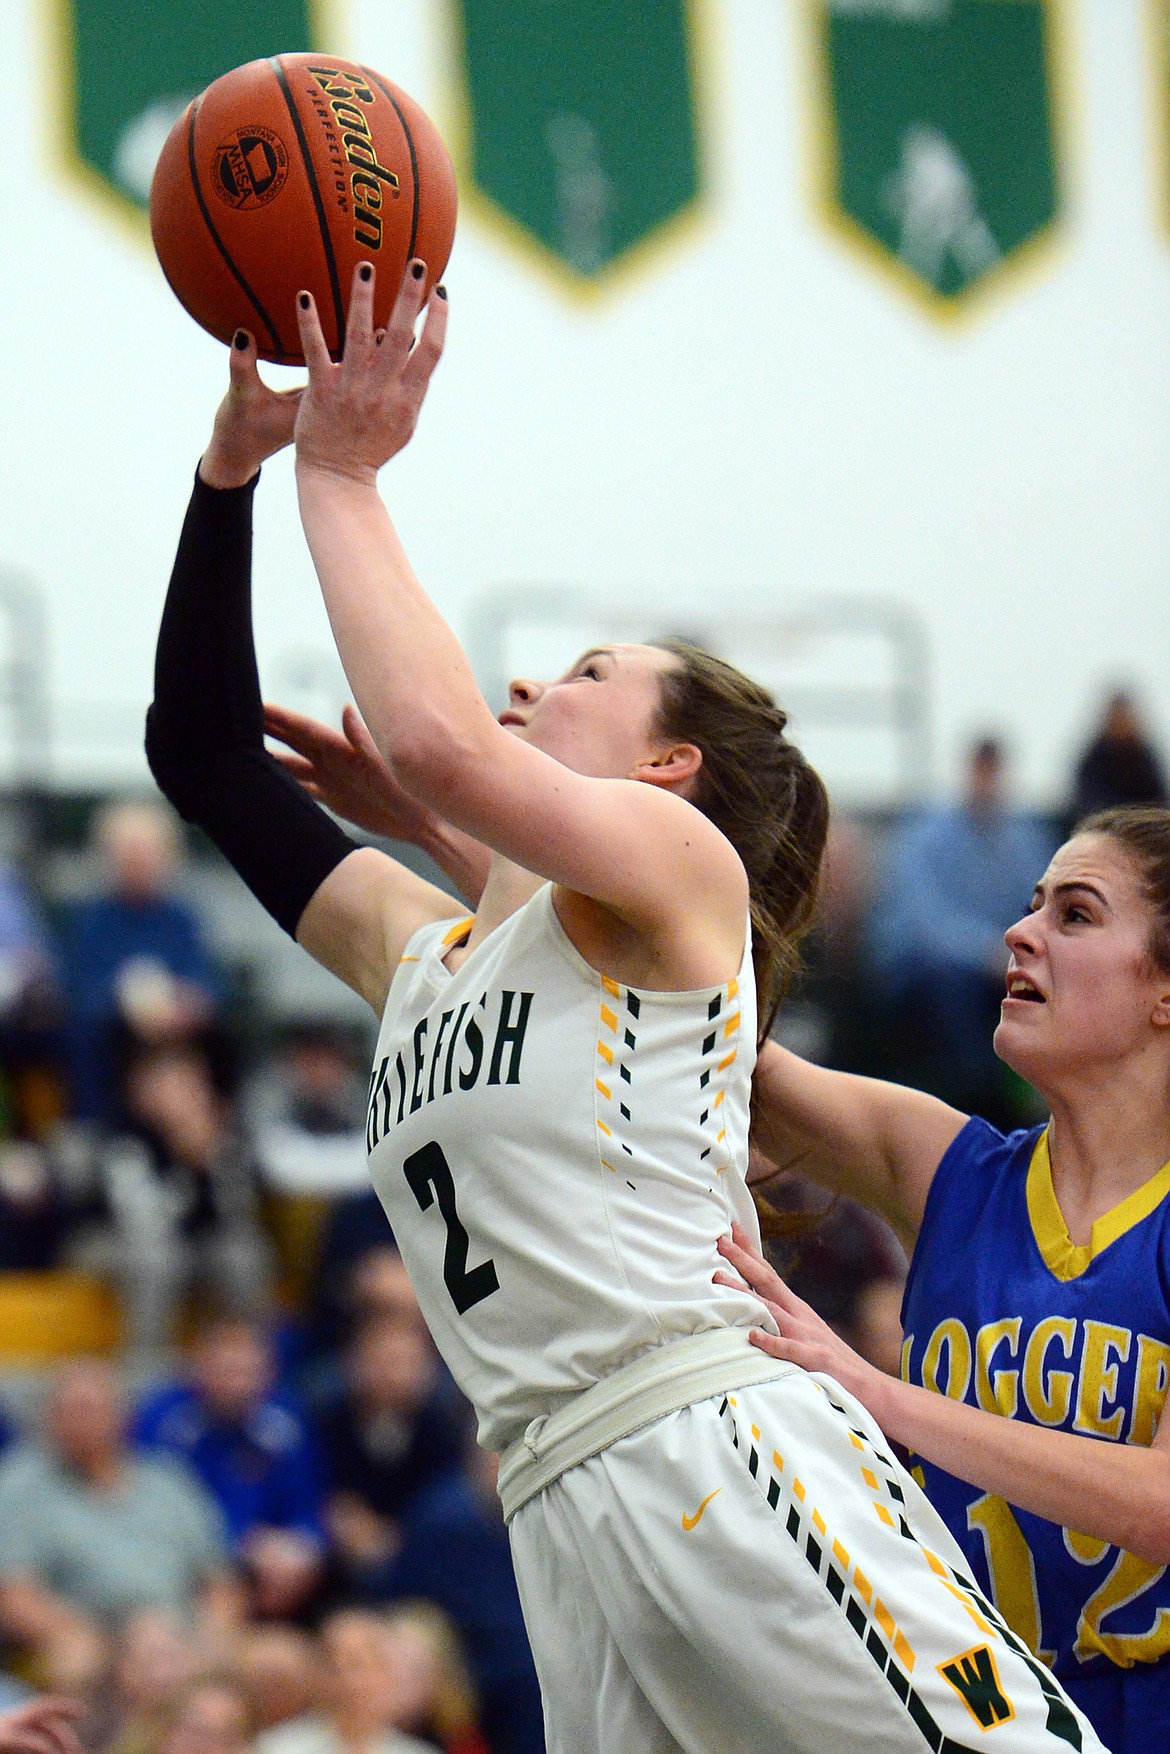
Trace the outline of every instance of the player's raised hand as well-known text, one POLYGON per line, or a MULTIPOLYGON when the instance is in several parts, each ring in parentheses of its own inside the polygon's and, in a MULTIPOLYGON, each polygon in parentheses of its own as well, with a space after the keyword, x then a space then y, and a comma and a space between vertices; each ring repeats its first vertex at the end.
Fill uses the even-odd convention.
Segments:
POLYGON ((373 326, 374 266, 368 262, 359 264, 353 278, 344 351, 339 364, 331 360, 311 293, 298 294, 297 320, 310 381, 298 413, 295 432, 298 464, 372 483, 380 467, 407 444, 414 431, 429 382, 442 352, 447 317, 446 292, 437 287, 427 303, 423 326, 416 339, 416 324, 423 306, 426 265, 417 259, 409 263, 389 323, 383 332, 373 326))
POLYGON ((292 442, 298 405, 303 393, 303 385, 280 392, 265 384, 258 371, 255 337, 243 329, 237 331, 229 355, 230 385, 216 413, 211 441, 200 463, 199 474, 208 485, 219 488, 242 487, 256 472, 262 463, 292 442))

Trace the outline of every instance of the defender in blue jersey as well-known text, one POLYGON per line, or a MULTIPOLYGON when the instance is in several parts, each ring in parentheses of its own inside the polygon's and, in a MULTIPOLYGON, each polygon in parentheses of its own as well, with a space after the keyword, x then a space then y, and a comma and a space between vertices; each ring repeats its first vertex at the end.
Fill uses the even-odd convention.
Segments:
MULTIPOLYGON (((976 1118, 957 1135, 934 1176, 904 1298, 903 1374, 907 1381, 1017 1421, 1123 1445, 1149 1446, 1158 1428, 1170 1367, 1170 1163, 1099 1220, 1087 1246, 1073 1243, 1054 1194, 1047 1128, 1002 1135, 976 1118)), ((1112 1748, 1170 1746, 1170 1577, 1164 1564, 1006 1502, 922 1456, 916 1472, 968 1556, 975 1579, 1055 1672, 1112 1748)), ((1097 1490, 1109 1490, 1106 1457, 1100 1461, 1097 1490)))
POLYGON ((1170 1749, 1170 1424, 1162 1422, 1170 1365, 1170 811, 1141 807, 1096 815, 1058 851, 1037 887, 1030 913, 1005 935, 1010 957, 996 1052, 1047 1099, 1050 1125, 1005 1136, 923 1094, 810 1066, 769 1043, 757 1068, 757 1138, 777 1164, 862 1200, 887 1216, 913 1253, 904 1303, 903 1381, 892 1380, 861 1360, 738 1239, 722 1245, 726 1258, 767 1300, 782 1337, 756 1336, 765 1351, 835 1377, 915 1459, 917 1475, 967 1556, 972 1580, 1054 1671, 1114 1754, 1155 1754, 1170 1749))

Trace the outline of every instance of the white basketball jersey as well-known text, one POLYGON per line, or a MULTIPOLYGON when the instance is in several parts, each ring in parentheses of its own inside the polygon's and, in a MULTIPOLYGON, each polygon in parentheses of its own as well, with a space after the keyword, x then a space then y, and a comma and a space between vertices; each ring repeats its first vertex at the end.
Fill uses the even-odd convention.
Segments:
POLYGON ((429 924, 413 935, 391 985, 375 1057, 366 1123, 371 1173, 437 1346, 478 1415, 480 1443, 499 1450, 541 1416, 650 1348, 715 1327, 771 1325, 751 1295, 713 1284, 718 1240, 735 1219, 758 1239, 756 1212, 745 1181, 750 1085, 756 1050, 755 994, 749 936, 738 977, 723 986, 687 992, 634 991, 594 971, 567 940, 546 884, 449 973, 441 960, 471 922, 429 924))

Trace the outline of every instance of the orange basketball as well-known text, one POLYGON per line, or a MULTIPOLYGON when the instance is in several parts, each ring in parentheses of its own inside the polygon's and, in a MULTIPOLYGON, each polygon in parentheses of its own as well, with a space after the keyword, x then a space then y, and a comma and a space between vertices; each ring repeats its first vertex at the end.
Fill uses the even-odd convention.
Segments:
POLYGON ((201 326, 227 344, 238 327, 254 333, 261 358, 284 364, 303 363, 296 324, 294 299, 301 288, 313 293, 329 348, 337 358, 344 343, 346 309, 354 266, 363 259, 375 264, 375 324, 386 324, 408 261, 416 256, 428 264, 427 292, 446 268, 453 240, 457 205, 454 173, 442 139, 425 113, 406 93, 368 67, 325 54, 295 53, 247 63, 214 81, 174 124, 157 163, 149 199, 152 239, 165 276, 180 302, 201 326))

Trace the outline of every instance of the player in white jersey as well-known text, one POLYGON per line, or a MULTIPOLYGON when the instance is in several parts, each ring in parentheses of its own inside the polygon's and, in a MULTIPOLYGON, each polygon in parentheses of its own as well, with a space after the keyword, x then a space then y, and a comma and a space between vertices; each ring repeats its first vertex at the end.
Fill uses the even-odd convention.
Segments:
MULTIPOLYGON (((161 784, 215 835, 277 917, 383 1015, 367 1120, 372 1170, 439 1348, 477 1407, 482 1441, 503 1451, 500 1480, 524 1609, 543 1688, 551 1754, 868 1750, 1099 1748, 1085 1721, 964 1576, 959 1553, 864 1411, 839 1390, 749 1344, 760 1310, 742 1288, 713 1283, 719 1238, 735 1219, 755 1229, 745 1181, 749 1090, 757 1038, 757 983, 766 1015, 811 907, 828 814, 822 785, 784 733, 784 716, 756 684, 690 647, 603 646, 552 683, 519 682, 499 723, 479 695, 463 653, 412 574, 375 485, 378 468, 408 440, 443 338, 445 299, 436 295, 412 351, 423 270, 413 265, 384 339, 371 332, 372 268, 355 276, 345 360, 331 363, 307 294, 298 315, 311 379, 295 416, 300 509, 342 660, 372 736, 409 793, 494 849, 476 917, 452 921, 450 899, 375 850, 336 842, 270 791, 256 750, 237 760, 259 717, 253 670, 191 645, 189 554, 182 545, 164 615, 148 749, 161 784), (220 686, 229 735, 209 727, 205 702, 220 686), (182 747, 198 726, 199 763, 182 747)), ((227 504, 287 433, 289 407, 261 388, 245 337, 185 532, 214 573, 227 504)), ((237 613, 223 593, 207 592, 219 630, 237 613)))

